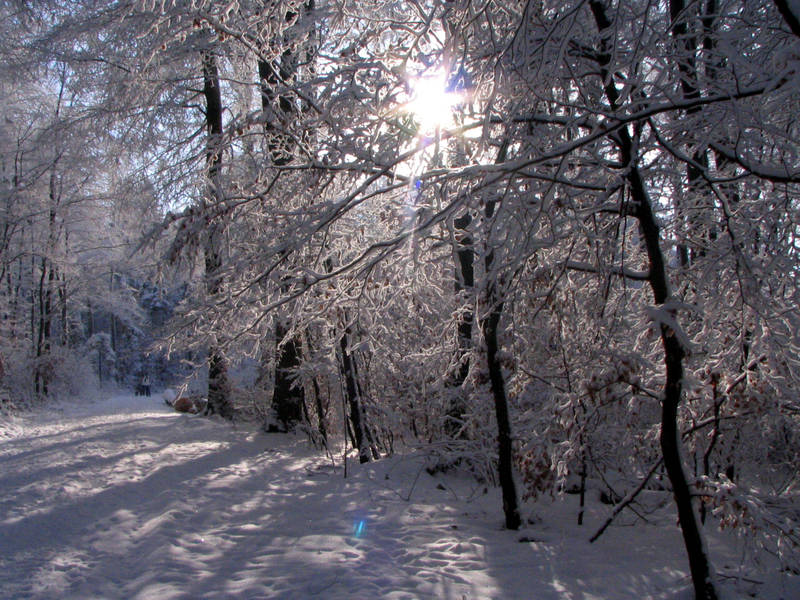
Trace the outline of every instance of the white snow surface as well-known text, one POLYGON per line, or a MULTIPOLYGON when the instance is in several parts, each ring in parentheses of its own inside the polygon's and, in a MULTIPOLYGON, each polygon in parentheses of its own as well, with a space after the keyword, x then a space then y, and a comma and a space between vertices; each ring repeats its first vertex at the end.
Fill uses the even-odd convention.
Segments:
MULTIPOLYGON (((466 599, 691 599, 687 567, 679 532, 668 507, 648 525, 628 518, 611 527, 594 545, 587 541, 610 509, 596 502, 589 504, 585 525, 578 527, 576 497, 566 496, 525 507, 524 515, 533 522, 522 532, 503 530, 499 492, 462 475, 428 475, 424 453, 393 457, 363 466, 351 460, 346 480, 341 466, 309 448, 301 436, 267 434, 214 419, 175 413, 158 398, 117 396, 104 401, 55 407, 0 421, 0 598, 193 599, 197 598, 466 599)), ((800 582, 787 576, 731 577, 743 560, 735 538, 714 534, 708 544, 721 572, 724 598, 800 598, 800 582)))

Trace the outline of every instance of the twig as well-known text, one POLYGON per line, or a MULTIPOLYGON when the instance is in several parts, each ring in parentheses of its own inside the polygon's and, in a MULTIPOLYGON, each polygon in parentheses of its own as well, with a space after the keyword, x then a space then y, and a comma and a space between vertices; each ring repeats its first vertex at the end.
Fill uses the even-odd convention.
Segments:
POLYGON ((604 523, 590 539, 589 542, 593 543, 600 537, 621 511, 630 504, 643 489, 657 469, 661 466, 664 458, 661 458, 655 462, 648 472, 637 487, 626 495, 626 497, 618 504, 614 508, 611 514, 604 523))

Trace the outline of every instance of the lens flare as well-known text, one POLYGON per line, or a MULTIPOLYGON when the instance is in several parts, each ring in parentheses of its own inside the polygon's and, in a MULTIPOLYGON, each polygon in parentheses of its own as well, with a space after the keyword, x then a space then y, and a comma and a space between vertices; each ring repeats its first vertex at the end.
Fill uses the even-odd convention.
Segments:
POLYGON ((353 529, 353 534, 355 538, 360 539, 365 535, 366 531, 366 520, 362 519, 355 522, 353 529))

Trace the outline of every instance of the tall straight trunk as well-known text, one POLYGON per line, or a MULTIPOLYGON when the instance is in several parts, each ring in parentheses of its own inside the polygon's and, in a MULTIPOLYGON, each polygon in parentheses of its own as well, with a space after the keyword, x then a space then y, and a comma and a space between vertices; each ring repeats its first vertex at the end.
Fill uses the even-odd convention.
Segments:
MULTIPOLYGON (((474 315, 472 308, 466 308, 459 314, 457 328, 456 371, 446 380, 446 386, 451 392, 450 404, 446 414, 445 430, 448 435, 462 437, 464 413, 467 408, 462 387, 468 375, 470 367, 470 356, 472 349, 472 334, 474 315)), ((468 229, 473 218, 466 213, 454 220, 455 232, 455 287, 456 295, 469 305, 474 288, 474 265, 475 255, 472 236, 468 229)))
POLYGON ((62 273, 59 283, 58 290, 58 296, 60 309, 61 331, 61 338, 60 342, 63 347, 68 348, 70 345, 70 340, 68 324, 68 313, 67 282, 66 273, 62 273))
MULTIPOLYGON (((456 280, 456 292, 462 292, 466 295, 470 295, 474 287, 474 257, 473 240, 466 228, 469 224, 469 215, 465 215, 455 221, 456 226, 460 231, 460 237, 457 241, 458 245, 457 256, 460 277, 456 280)), ((461 386, 466 380, 469 370, 469 357, 472 345, 472 330, 474 315, 472 310, 468 309, 462 312, 458 324, 458 350, 459 366, 454 381, 454 385, 461 386)))
MULTIPOLYGON (((714 600, 718 597, 712 580, 712 569, 706 553, 705 545, 692 504, 692 496, 682 460, 677 415, 682 396, 684 350, 681 346, 677 334, 663 322, 660 327, 666 373, 663 393, 660 442, 666 470, 672 486, 680 524, 689 561, 695 595, 698 600, 714 600)), ((633 167, 629 174, 632 196, 638 205, 636 213, 647 249, 650 269, 649 282, 656 305, 663 305, 668 298, 669 290, 664 257, 660 245, 660 233, 650 201, 637 168, 633 167)), ((677 318, 673 311, 670 317, 677 318)))
MULTIPOLYGON (((486 282, 486 305, 489 312, 480 319, 480 324, 487 348, 487 364, 498 430, 498 474, 501 487, 506 528, 514 530, 518 529, 521 523, 518 505, 517 494, 513 473, 512 434, 503 372, 499 357, 499 328, 504 306, 500 287, 499 274, 495 272, 495 258, 491 233, 492 223, 497 202, 492 200, 486 203, 484 214, 486 226, 484 242, 486 246, 484 261, 486 282)), ((501 163, 506 160, 508 149, 508 139, 500 148, 496 162, 501 163)))
MULTIPOLYGON (((701 238, 700 225, 697 218, 697 206, 690 205, 690 199, 697 197, 706 186, 703 177, 703 169, 708 165, 708 158, 704 149, 696 148, 692 154, 692 161, 686 163, 686 194, 677 192, 672 196, 679 225, 678 229, 679 237, 677 248, 681 266, 686 268, 693 262, 698 252, 691 248, 691 240, 701 238)), ((670 0, 670 15, 672 19, 671 33, 675 45, 682 95, 686 101, 699 99, 701 94, 697 76, 697 61, 698 43, 696 34, 690 31, 685 19, 686 3, 682 0, 670 0)), ((701 106, 688 108, 685 115, 690 119, 701 111, 701 106)))
POLYGON ((53 295, 54 283, 56 279, 55 270, 52 264, 49 269, 45 294, 43 329, 44 337, 44 352, 47 356, 50 354, 52 343, 53 317, 53 295))
POLYGON ((488 316, 483 319, 481 324, 487 347, 487 363, 489 374, 491 391, 493 396, 498 430, 498 474, 501 487, 506 528, 514 530, 518 529, 521 523, 518 505, 516 488, 513 475, 512 437, 504 377, 498 355, 499 348, 498 341, 498 330, 503 308, 503 302, 497 300, 495 293, 494 286, 491 287, 489 297, 493 301, 488 316))
MULTIPOLYGON (((454 358, 455 362, 455 369, 445 381, 447 409, 444 427, 445 434, 451 438, 464 439, 468 437, 464 417, 467 410, 467 392, 464 388, 470 369, 471 357, 473 349, 473 332, 475 295, 474 290, 475 253, 473 233, 470 228, 473 224, 473 213, 468 209, 453 220, 454 248, 454 282, 456 301, 464 304, 458 314, 457 329, 457 344, 454 358)), ((455 47, 461 43, 463 34, 461 25, 450 13, 450 7, 445 2, 445 10, 442 22, 444 33, 444 47, 455 47)), ((453 140, 454 145, 451 160, 451 167, 468 165, 468 142, 453 140)), ((435 157, 439 156, 439 133, 437 129, 436 150, 435 157)), ((430 167, 442 167, 441 161, 430 167)))
MULTIPOLYGON (((111 349, 116 353, 118 348, 117 347, 117 327, 116 322, 117 320, 115 315, 112 312, 110 315, 110 321, 109 328, 110 326, 111 349)), ((112 269, 110 273, 109 282, 109 293, 113 296, 114 286, 114 270, 112 269)))
MULTIPOLYGON (((39 334, 36 352, 37 357, 36 380, 36 391, 48 395, 49 381, 52 375, 48 358, 51 351, 53 308, 53 292, 57 274, 54 260, 60 235, 61 229, 57 222, 57 218, 62 192, 61 185, 58 175, 58 168, 60 157, 60 151, 56 148, 50 170, 48 189, 48 198, 49 202, 47 243, 41 258, 41 275, 39 287, 39 334)), ((66 68, 62 66, 60 77, 60 84, 56 102, 54 115, 56 119, 60 119, 60 112, 66 88, 66 68)))
MULTIPOLYGON (((328 447, 327 422, 326 409, 323 403, 322 392, 317 377, 313 377, 312 381, 314 400, 314 404, 317 421, 317 431, 324 446, 327 451, 328 447)), ((307 337, 308 349, 308 354, 314 356, 314 350, 311 346, 311 340, 307 337)))
POLYGON ((11 317, 10 330, 10 339, 16 341, 17 335, 21 335, 22 322, 17 320, 20 316, 20 307, 22 304, 22 299, 21 295, 24 265, 24 260, 18 259, 16 265, 15 274, 12 278, 12 270, 10 267, 7 276, 9 289, 14 291, 10 292, 11 298, 11 304, 10 313, 11 317))
POLYGON ((344 389, 349 411, 349 418, 352 429, 353 443, 359 454, 359 462, 364 463, 369 461, 371 452, 374 459, 380 458, 376 450, 372 448, 370 442, 372 437, 364 416, 361 386, 358 376, 355 360, 349 349, 351 332, 349 326, 345 325, 345 329, 340 338, 338 351, 345 385, 344 389))
MULTIPOLYGON (((60 275, 57 279, 57 291, 59 307, 61 328, 60 333, 60 345, 65 348, 69 347, 71 343, 68 321, 68 290, 67 269, 60 269, 60 275)), ((64 226, 63 231, 64 240, 63 245, 63 250, 64 256, 70 256, 70 241, 69 230, 64 226)))
MULTIPOLYGON (((209 50, 202 53, 202 62, 204 86, 203 91, 206 104, 206 164, 208 181, 206 198, 216 204, 222 200, 220 175, 222 155, 222 105, 216 56, 209 50)), ((208 400, 206 414, 218 413, 225 418, 233 419, 233 408, 230 402, 227 368, 227 363, 221 349, 212 344, 208 349, 208 400)), ((204 252, 204 260, 207 294, 211 299, 219 293, 222 287, 220 269, 222 265, 220 225, 215 218, 211 218, 205 235, 204 252)))
POLYGON ((49 207, 47 244, 40 262, 40 276, 38 292, 39 298, 39 323, 36 355, 37 359, 35 390, 45 396, 48 394, 49 382, 51 376, 50 367, 47 363, 51 351, 53 299, 53 291, 56 278, 55 266, 53 262, 58 238, 56 219, 60 195, 57 190, 56 164, 55 162, 50 173, 49 193, 50 209, 49 207))
POLYGON ((294 106, 290 97, 284 94, 278 96, 276 90, 286 82, 290 81, 294 74, 289 67, 292 63, 292 53, 287 49, 282 55, 280 63, 260 59, 257 64, 260 83, 264 129, 267 136, 267 146, 272 164, 282 167, 292 161, 292 143, 290 137, 281 129, 287 127, 290 119, 294 112, 294 106), (272 103, 277 95, 278 103, 280 124, 278 126, 268 118, 272 110, 272 103))
POLYGON ((94 317, 93 308, 91 300, 87 301, 87 339, 93 337, 95 330, 94 321, 94 317))
POLYGON ((320 386, 316 378, 314 378, 313 382, 315 402, 315 406, 318 423, 318 432, 326 449, 328 448, 328 441, 326 413, 323 403, 320 386))
MULTIPOLYGON (((283 431, 289 430, 302 421, 305 401, 305 395, 303 385, 293 383, 293 377, 301 363, 302 349, 299 338, 291 331, 283 319, 278 318, 275 327, 277 357, 275 367, 272 409, 283 431)), ((270 430, 275 431, 280 430, 271 424, 270 430)))
MULTIPOLYGON (((370 461, 370 453, 375 460, 381 458, 373 443, 373 438, 364 414, 362 386, 359 376, 355 357, 351 351, 352 333, 350 327, 348 314, 345 310, 343 317, 343 327, 336 352, 340 372, 344 385, 342 390, 343 398, 343 412, 345 436, 349 436, 353 447, 358 450, 360 463, 364 463, 370 461)), ((333 271, 333 259, 329 256, 324 261, 325 272, 329 273, 333 271)))
MULTIPOLYGON (((299 44, 285 43, 286 48, 281 54, 279 59, 267 60, 262 57, 257 62, 266 145, 272 164, 279 167, 289 164, 293 158, 294 146, 293 139, 285 132, 296 113, 296 107, 292 97, 278 91, 295 77, 297 68, 297 55, 301 50, 299 44), (273 103, 277 97, 278 103, 277 119, 271 119, 273 103)), ((305 391, 302 385, 295 385, 292 378, 303 361, 301 333, 293 331, 291 324, 279 317, 275 325, 275 362, 272 409, 284 430, 292 428, 302 420, 305 403, 305 391)), ((285 21, 290 22, 297 18, 297 12, 289 10, 285 15, 285 21)), ((309 13, 313 8, 313 2, 309 2, 304 9, 309 13)), ((265 55, 269 49, 264 47, 265 55)))
MULTIPOLYGON (((670 14, 673 20, 671 32, 676 47, 681 77, 681 88, 684 99, 693 100, 702 97, 698 73, 698 63, 701 59, 700 46, 705 53, 705 77, 712 81, 716 78, 721 62, 713 59, 716 42, 713 34, 718 11, 717 0, 708 0, 699 16, 702 29, 702 44, 698 44, 698 36, 690 33, 686 18, 687 6, 685 0, 670 0, 670 14)), ((702 195, 711 196, 713 192, 705 179, 704 172, 709 166, 708 149, 701 147, 694 150, 692 154, 692 161, 686 163, 686 175, 688 187, 688 195, 698 197, 702 195)), ((702 455, 702 467, 704 476, 711 476, 711 454, 721 433, 720 409, 721 403, 717 397, 717 376, 712 373, 711 382, 713 393, 712 406, 714 417, 711 437, 702 455)), ((716 227, 710 222, 707 231, 700 229, 696 217, 688 222, 688 231, 690 238, 706 236, 711 243, 717 236, 716 227)), ((736 182, 719 185, 734 205, 737 201, 736 182)), ((729 161, 720 154, 715 154, 715 160, 718 170, 723 170, 729 161)), ((706 503, 700 503, 700 520, 704 525, 706 518, 706 503)), ((704 256, 705 252, 702 245, 699 249, 690 253, 691 259, 704 256)), ((702 110, 699 106, 686 110, 687 117, 691 118, 702 110)), ((692 212, 697 215, 699 206, 695 205, 692 212)), ((697 10, 702 10, 698 4, 697 10)))
MULTIPOLYGON (((712 569, 706 553, 705 545, 692 504, 692 496, 682 460, 677 415, 682 396, 684 350, 675 331, 662 321, 660 330, 665 368, 665 378, 662 402, 660 444, 665 466, 672 488, 690 568, 695 595, 698 600, 716 600, 717 596, 712 577, 712 569)), ((626 166, 626 178, 633 205, 633 216, 638 220, 648 259, 649 269, 648 280, 656 305, 664 305, 671 294, 664 253, 661 248, 660 229, 634 151, 634 143, 627 128, 623 126, 614 138, 619 150, 622 164, 626 166)), ((604 92, 612 110, 619 110, 619 95, 608 69, 610 59, 604 39, 599 63, 604 92)), ((603 1, 590 0, 590 7, 601 35, 612 26, 603 1)), ((677 321, 677 315, 670 310, 670 317, 677 321)))
POLYGON ((48 256, 42 256, 40 265, 41 273, 39 280, 39 333, 36 348, 37 365, 36 370, 36 391, 44 396, 48 395, 49 381, 51 376, 48 358, 52 348, 53 322, 53 289, 56 279, 55 267, 50 258, 55 250, 55 209, 53 206, 50 210, 50 233, 48 237, 48 244, 45 250, 48 256))
POLYGON ((38 288, 38 296, 39 314, 36 346, 35 389, 36 394, 46 396, 48 392, 48 377, 44 363, 49 352, 50 338, 50 307, 49 288, 46 284, 46 280, 48 271, 46 258, 42 256, 40 268, 41 270, 38 288))

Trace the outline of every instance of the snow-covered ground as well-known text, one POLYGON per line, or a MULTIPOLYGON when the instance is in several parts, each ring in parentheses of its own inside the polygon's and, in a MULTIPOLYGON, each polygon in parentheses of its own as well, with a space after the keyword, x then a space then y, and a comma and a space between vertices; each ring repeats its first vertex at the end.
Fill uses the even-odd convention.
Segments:
MULTIPOLYGON (((133 599, 210 598, 475 599, 494 598, 567 599, 690 598, 688 571, 675 521, 666 508, 653 516, 651 525, 623 519, 592 545, 587 541, 609 510, 599 502, 590 504, 585 526, 577 527, 575 497, 541 501, 524 511, 534 521, 522 532, 503 531, 498 491, 457 475, 428 475, 425 455, 397 457, 362 466, 350 461, 346 480, 341 466, 310 450, 300 437, 264 434, 217 420, 174 413, 157 398, 120 397, 29 414, 0 422, 0 598, 127 598, 133 599)), ((760 583, 732 579, 743 559, 736 541, 713 533, 710 542, 712 556, 723 577, 725 597, 800 598, 798 579, 747 575, 760 583)))

